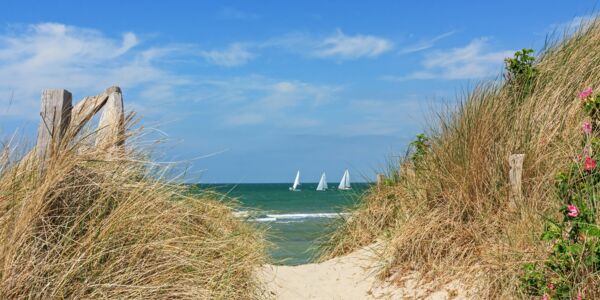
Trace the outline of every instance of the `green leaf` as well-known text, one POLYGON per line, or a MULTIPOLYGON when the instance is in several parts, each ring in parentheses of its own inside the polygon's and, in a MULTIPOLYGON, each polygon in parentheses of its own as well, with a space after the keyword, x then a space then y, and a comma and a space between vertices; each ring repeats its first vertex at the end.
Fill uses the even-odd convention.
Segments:
POLYGON ((541 237, 542 240, 547 241, 553 240, 557 239, 561 237, 561 227, 557 224, 553 222, 547 222, 545 225, 544 231, 541 237))
POLYGON ((600 237, 600 229, 597 225, 593 224, 581 224, 581 230, 587 234, 589 236, 596 237, 600 237))
POLYGON ((573 244, 567 247, 567 248, 571 255, 579 256, 579 255, 583 253, 584 248, 583 245, 579 244, 573 244))

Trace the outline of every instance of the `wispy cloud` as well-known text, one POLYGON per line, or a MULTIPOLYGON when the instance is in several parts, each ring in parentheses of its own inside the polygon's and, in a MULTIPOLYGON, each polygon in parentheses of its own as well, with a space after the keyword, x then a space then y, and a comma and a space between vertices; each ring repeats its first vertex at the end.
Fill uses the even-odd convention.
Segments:
POLYGON ((219 10, 217 14, 217 17, 221 19, 230 20, 253 20, 258 19, 261 17, 259 15, 254 13, 243 11, 233 7, 224 7, 219 10))
POLYGON ((376 57, 392 49, 393 45, 391 41, 380 37, 369 35, 363 35, 359 34, 352 36, 346 35, 339 29, 334 35, 324 38, 314 50, 313 54, 318 57, 329 58, 329 57, 341 59, 355 59, 363 57, 376 57))
MULTIPOLYGON (((312 110, 335 99, 340 87, 289 79, 276 79, 258 75, 218 78, 202 75, 177 72, 177 63, 198 59, 198 47, 194 45, 168 45, 159 47, 145 46, 134 33, 129 32, 117 37, 109 37, 99 31, 53 23, 44 23, 23 27, 0 34, 0 108, 12 103, 11 111, 0 110, 0 115, 10 115, 22 118, 36 118, 39 105, 39 94, 42 89, 60 87, 70 89, 78 100, 85 95, 99 92, 108 86, 118 84, 126 90, 129 107, 140 109, 144 115, 166 115, 184 117, 194 114, 193 103, 203 103, 203 111, 210 110, 215 117, 211 116, 219 126, 231 127, 264 124, 275 127, 308 127, 318 125, 318 121, 310 116, 312 110)), ((233 44, 223 50, 200 51, 202 57, 212 63, 224 66, 235 66, 245 63, 253 57, 241 44, 233 44)))
POLYGON ((296 80, 279 80, 256 75, 251 76, 239 77, 215 81, 204 82, 208 88, 217 92, 210 97, 211 102, 219 105, 225 116, 221 125, 231 127, 249 125, 269 124, 278 127, 309 127, 316 126, 319 122, 311 117, 311 113, 318 107, 336 100, 338 93, 344 88, 340 86, 318 85, 296 80))
POLYGON ((6 94, 14 94, 14 104, 9 111, 3 114, 36 116, 30 112, 39 105, 39 93, 43 88, 64 87, 67 83, 70 90, 75 91, 97 92, 117 82, 125 88, 149 86, 158 82, 171 82, 171 86, 182 84, 185 79, 175 75, 160 67, 157 60, 180 50, 176 47, 154 48, 139 48, 140 41, 134 33, 128 32, 117 38, 107 37, 98 31, 55 23, 42 23, 14 28, 7 32, 0 34, 0 105, 8 100, 6 94))
POLYGON ((490 50, 489 41, 487 38, 479 38, 473 40, 465 46, 442 51, 443 50, 434 51, 426 55, 422 63, 423 69, 404 76, 383 76, 384 80, 398 81, 413 80, 440 79, 452 80, 461 79, 477 79, 489 77, 496 75, 500 73, 503 61, 507 57, 514 55, 514 50, 490 50))
MULTIPOLYGON (((88 94, 98 93, 108 86, 118 84, 125 90, 128 108, 134 108, 144 116, 160 120, 180 120, 201 119, 203 124, 226 130, 252 126, 270 130, 285 128, 317 131, 324 126, 333 131, 349 125, 347 133, 360 132, 359 127, 365 125, 372 129, 377 127, 377 117, 375 112, 366 117, 363 113, 376 110, 373 106, 363 107, 355 105, 336 106, 345 90, 345 86, 311 82, 289 78, 274 78, 255 74, 233 77, 184 72, 179 68, 180 64, 200 59, 223 66, 236 66, 246 63, 255 56, 251 51, 260 51, 262 46, 234 43, 225 48, 207 51, 194 44, 169 44, 158 47, 131 32, 109 37, 101 31, 53 23, 43 23, 14 28, 0 33, 0 108, 12 103, 10 111, 0 110, 0 115, 31 119, 36 118, 39 107, 39 97, 41 89, 59 87, 70 89, 77 100, 88 94), (333 107, 341 107, 349 113, 358 113, 357 118, 348 118, 348 125, 333 124, 325 114, 333 107)), ((314 53, 319 50, 323 58, 346 59, 379 55, 388 49, 386 44, 364 35, 349 36, 339 32, 333 35, 300 41, 314 53), (375 45, 366 46, 362 43, 375 45)), ((282 45, 271 45, 280 49, 282 45)))
POLYGON ((201 55, 210 63, 226 67, 233 67, 243 65, 250 61, 254 56, 251 52, 248 51, 246 47, 239 43, 233 43, 228 48, 221 50, 201 51, 201 55))
POLYGON ((291 33, 278 37, 270 39, 260 44, 261 48, 279 48, 302 55, 324 59, 345 60, 352 60, 362 58, 372 58, 377 57, 389 51, 393 48, 393 42, 385 38, 373 35, 358 34, 354 35, 348 35, 338 29, 334 34, 319 37, 304 33, 291 33))
POLYGON ((398 52, 400 54, 408 54, 418 52, 432 48, 435 44, 438 41, 453 35, 457 32, 453 30, 428 39, 422 40, 414 44, 402 47, 398 52))

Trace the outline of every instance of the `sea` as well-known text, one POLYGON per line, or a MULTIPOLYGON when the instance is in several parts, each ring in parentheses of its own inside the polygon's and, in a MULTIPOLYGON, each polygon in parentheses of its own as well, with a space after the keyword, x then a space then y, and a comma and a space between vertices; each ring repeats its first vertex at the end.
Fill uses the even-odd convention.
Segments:
POLYGON ((273 264, 288 265, 298 265, 312 262, 316 257, 319 247, 325 238, 340 222, 341 218, 348 217, 347 209, 356 204, 361 196, 369 187, 370 183, 352 183, 352 190, 336 190, 337 183, 327 183, 332 188, 325 191, 316 191, 317 183, 302 183, 299 191, 289 191, 290 183, 262 183, 260 184, 202 184, 197 186, 201 189, 206 189, 224 194, 231 198, 235 198, 241 205, 235 213, 237 217, 256 226, 265 227, 267 234, 267 238, 270 243, 269 251, 273 264))

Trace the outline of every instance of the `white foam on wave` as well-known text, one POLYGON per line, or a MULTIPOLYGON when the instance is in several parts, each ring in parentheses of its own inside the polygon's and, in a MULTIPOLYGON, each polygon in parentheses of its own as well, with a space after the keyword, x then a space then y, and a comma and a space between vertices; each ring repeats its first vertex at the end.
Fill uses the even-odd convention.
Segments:
POLYGON ((234 217, 244 218, 249 216, 250 212, 248 211, 234 211, 233 213, 234 217))
POLYGON ((267 214, 267 217, 270 217, 275 218, 279 220, 286 219, 296 219, 317 218, 337 218, 341 216, 347 215, 349 213, 294 213, 292 214, 267 214))
POLYGON ((250 219, 250 221, 261 222, 273 222, 278 220, 276 218, 268 217, 264 217, 260 218, 250 219))
POLYGON ((347 216, 351 213, 293 213, 291 214, 266 214, 263 218, 263 216, 256 218, 250 219, 250 221, 261 222, 273 222, 288 223, 300 221, 304 219, 321 218, 337 218, 347 216))

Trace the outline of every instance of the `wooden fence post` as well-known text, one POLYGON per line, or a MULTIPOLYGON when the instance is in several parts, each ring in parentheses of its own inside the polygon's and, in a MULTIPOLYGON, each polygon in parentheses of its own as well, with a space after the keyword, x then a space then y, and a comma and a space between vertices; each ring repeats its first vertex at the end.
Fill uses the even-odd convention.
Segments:
POLYGON ((517 208, 516 202, 522 199, 522 174, 523 168, 524 154, 514 154, 509 157, 510 172, 509 170, 510 190, 510 204, 512 208, 517 208))
POLYGON ((71 134, 76 135, 86 124, 106 103, 108 99, 108 95, 104 93, 96 96, 90 96, 86 97, 75 105, 72 110, 70 126, 71 134))
POLYGON ((55 146, 60 144, 65 133, 69 125, 70 121, 72 106, 72 95, 69 91, 62 89, 48 89, 42 91, 41 102, 41 111, 40 113, 41 119, 38 131, 38 135, 36 147, 36 152, 37 158, 43 161, 52 154, 52 150, 55 146))
POLYGON ((385 175, 383 174, 377 174, 377 186, 382 186, 384 184, 385 180, 385 175))
POLYGON ((124 142, 124 124, 125 126, 123 100, 120 87, 114 86, 107 89, 105 93, 108 94, 108 98, 104 107, 104 110, 100 118, 95 144, 97 148, 108 150, 111 148, 121 146, 124 142))

